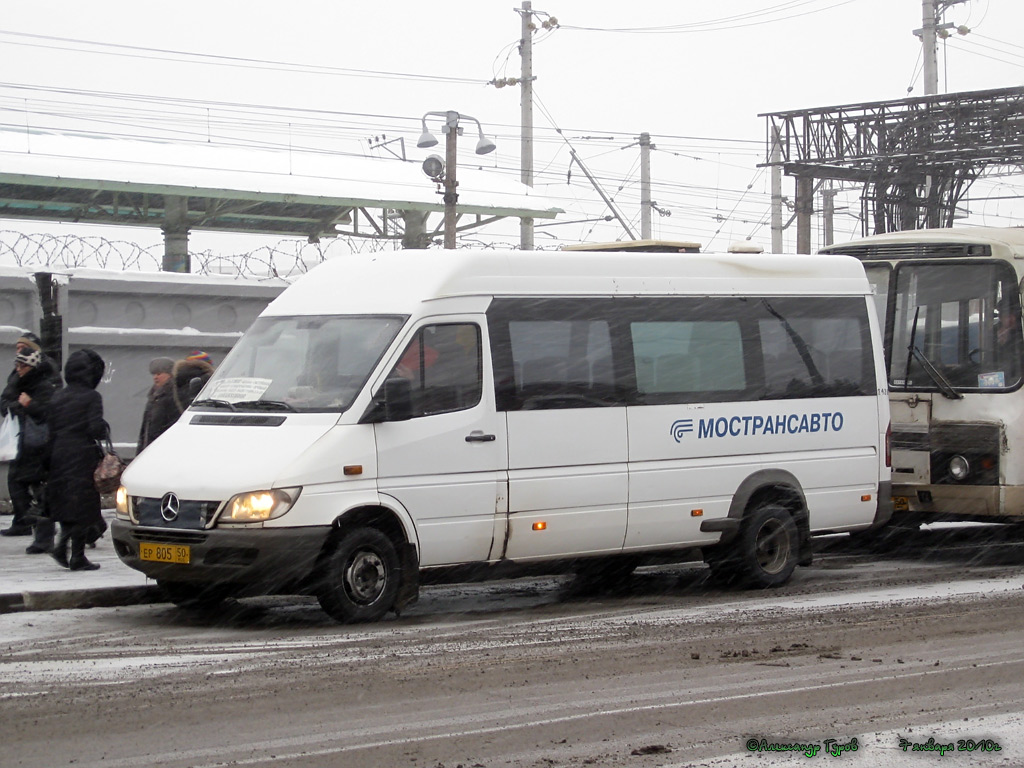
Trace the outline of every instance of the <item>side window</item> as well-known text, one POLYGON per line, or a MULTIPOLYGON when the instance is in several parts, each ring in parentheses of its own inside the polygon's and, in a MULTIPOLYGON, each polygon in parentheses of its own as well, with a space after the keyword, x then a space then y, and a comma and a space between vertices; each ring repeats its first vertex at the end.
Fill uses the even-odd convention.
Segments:
POLYGON ((422 327, 406 348, 399 362, 390 375, 408 379, 412 386, 412 413, 414 418, 470 408, 480 403, 482 388, 481 341, 479 326, 473 324, 441 324, 422 327))
POLYGON ((567 319, 563 320, 512 320, 508 326, 515 392, 522 409, 590 407, 605 404, 597 401, 613 389, 614 377, 609 326, 607 320, 567 319))
POLYGON ((488 326, 491 337, 497 407, 502 411, 565 409, 600 407, 623 405, 631 386, 625 386, 617 378, 616 359, 622 357, 622 350, 616 355, 615 329, 620 313, 628 308, 629 302, 602 298, 542 298, 496 298, 488 310, 488 326))
POLYGON ((642 395, 655 394, 719 392, 743 390, 747 387, 740 322, 733 320, 714 321, 683 320, 669 321, 634 322, 631 327, 638 394, 642 395))
POLYGON ((863 395, 873 393, 874 369, 865 306, 862 300, 845 298, 821 299, 766 298, 760 301, 763 312, 758 320, 758 331, 764 363, 766 399, 863 395))

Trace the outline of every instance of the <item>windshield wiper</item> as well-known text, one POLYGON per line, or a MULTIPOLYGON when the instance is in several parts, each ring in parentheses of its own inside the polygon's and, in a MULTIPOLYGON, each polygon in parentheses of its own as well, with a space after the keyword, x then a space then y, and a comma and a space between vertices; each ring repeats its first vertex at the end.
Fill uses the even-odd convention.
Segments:
POLYGON ((228 401, 215 399, 204 399, 202 400, 194 401, 190 406, 209 406, 221 408, 226 408, 233 411, 236 410, 235 406, 228 401))
POLYGON ((911 331, 907 362, 904 380, 904 391, 908 389, 910 377, 911 360, 916 359, 924 370, 936 385, 942 395, 949 399, 963 399, 963 395, 956 390, 948 379, 943 375, 923 352, 916 345, 916 337, 921 306, 918 306, 915 311, 914 319, 911 331))
POLYGON ((963 399, 963 395, 955 389, 951 383, 917 346, 910 347, 910 353, 920 364, 924 370, 936 385, 943 396, 949 399, 963 399))
POLYGON ((293 412, 297 412, 296 408, 285 401, 260 399, 260 400, 245 401, 233 403, 236 409, 240 407, 245 408, 250 408, 258 410, 284 410, 293 412))

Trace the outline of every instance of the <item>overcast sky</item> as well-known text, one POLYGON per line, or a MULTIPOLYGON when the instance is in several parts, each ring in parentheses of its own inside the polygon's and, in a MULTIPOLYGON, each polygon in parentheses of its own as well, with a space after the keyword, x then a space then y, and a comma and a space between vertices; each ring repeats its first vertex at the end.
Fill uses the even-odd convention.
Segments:
MULTIPOLYGON (((408 158, 420 161, 427 153, 414 147, 423 113, 453 109, 477 118, 498 144, 498 152, 477 160, 467 146, 462 161, 518 178, 520 108, 518 87, 498 88, 488 82, 519 75, 520 0, 395 0, 380 4, 312 0, 236 2, 185 0, 160 5, 108 0, 99 4, 60 2, 5 3, 0 30, 0 124, 18 129, 59 125, 110 134, 153 135, 182 140, 251 141, 385 157, 389 149, 374 149, 375 137, 404 138, 408 158)), ((585 0, 532 0, 536 24, 555 17, 559 27, 534 34, 536 188, 568 211, 563 220, 599 217, 607 212, 577 167, 568 178, 570 143, 639 231, 639 132, 650 132, 657 148, 652 157, 653 199, 669 216, 654 216, 654 236, 699 241, 717 250, 745 237, 768 246, 768 172, 756 166, 765 159, 765 112, 902 98, 924 94, 919 41, 912 32, 921 26, 921 0, 642 0, 632 3, 585 0)), ((1024 80, 1024 1, 970 0, 949 7, 944 20, 971 30, 940 45, 939 86, 942 93, 1016 86, 1024 80)), ((1022 193, 1020 176, 976 183, 970 205, 972 224, 1016 225, 1017 200, 993 199, 1022 193)), ((537 244, 623 238, 618 224, 586 222, 538 229, 537 244)), ((836 240, 860 234, 856 191, 839 199, 836 240)), ((245 251, 251 240, 194 234, 191 247, 245 251)), ((518 227, 486 229, 480 240, 518 243, 518 227)), ((134 240, 159 243, 159 232, 131 232, 134 240)), ((41 225, 0 222, 0 229, 41 230, 41 225)), ((792 251, 796 232, 789 228, 785 246, 792 251)), ((793 195, 792 179, 784 180, 784 195, 793 195)), ((60 229, 90 234, 97 228, 60 229)))

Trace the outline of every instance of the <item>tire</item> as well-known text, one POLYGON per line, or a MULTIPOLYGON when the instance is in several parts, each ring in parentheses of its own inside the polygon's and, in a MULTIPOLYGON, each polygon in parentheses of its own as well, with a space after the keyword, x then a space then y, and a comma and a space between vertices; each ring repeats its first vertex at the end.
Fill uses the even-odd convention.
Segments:
POLYGON ((796 567, 798 559, 799 536, 796 525, 789 511, 778 505, 764 505, 753 510, 744 520, 738 536, 733 545, 737 550, 736 559, 728 564, 734 570, 738 583, 749 588, 769 588, 779 586, 788 581, 796 567))
POLYGON ((169 601, 180 608, 190 610, 211 610, 217 608, 229 595, 229 590, 223 586, 197 583, 165 581, 158 579, 157 584, 169 601))
POLYGON ((393 608, 399 590, 401 574, 399 560, 394 544, 385 534, 374 528, 365 527, 354 529, 341 537, 326 559, 321 583, 317 591, 317 597, 323 611, 341 623, 356 623, 377 621, 393 608))

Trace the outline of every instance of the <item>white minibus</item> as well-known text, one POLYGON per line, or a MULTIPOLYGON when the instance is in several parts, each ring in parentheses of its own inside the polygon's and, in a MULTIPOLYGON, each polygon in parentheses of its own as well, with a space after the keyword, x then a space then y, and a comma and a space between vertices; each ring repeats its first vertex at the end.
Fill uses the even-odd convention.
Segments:
POLYGON ((242 337, 178 422, 130 463, 118 493, 113 538, 120 559, 156 580, 173 602, 185 606, 212 605, 230 595, 310 594, 340 622, 372 621, 415 600, 421 579, 446 574, 498 575, 518 568, 621 576, 647 561, 701 556, 724 582, 760 587, 778 586, 811 557, 809 537, 826 532, 859 531, 885 523, 890 513, 889 416, 878 331, 868 281, 858 260, 841 256, 809 256, 487 251, 399 251, 337 257, 313 269, 274 300, 242 337))
POLYGON ((890 534, 928 522, 955 520, 1019 523, 1024 517, 1024 441, 1022 357, 1021 285, 1024 281, 1024 228, 965 227, 908 231, 873 236, 827 248, 826 252, 848 254, 861 260, 872 284, 883 332, 893 426, 893 476, 894 510, 890 534))

